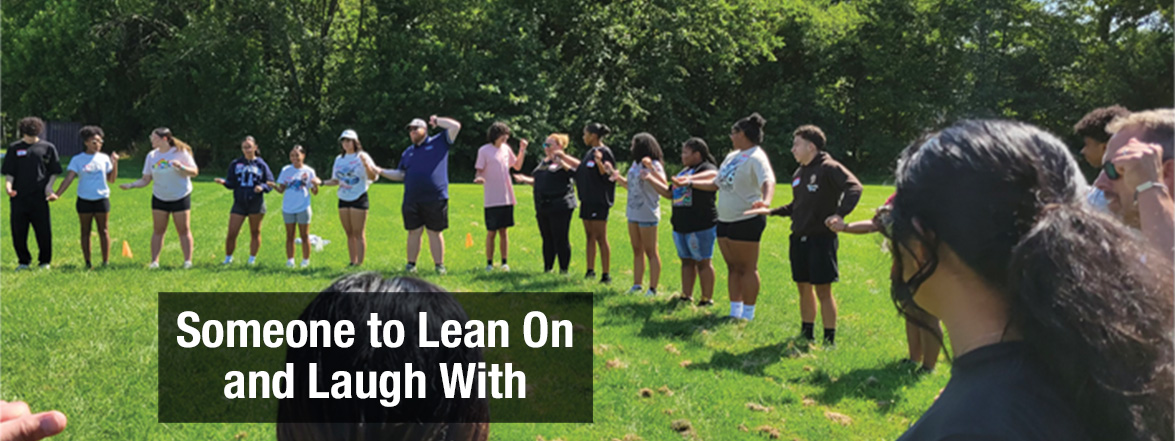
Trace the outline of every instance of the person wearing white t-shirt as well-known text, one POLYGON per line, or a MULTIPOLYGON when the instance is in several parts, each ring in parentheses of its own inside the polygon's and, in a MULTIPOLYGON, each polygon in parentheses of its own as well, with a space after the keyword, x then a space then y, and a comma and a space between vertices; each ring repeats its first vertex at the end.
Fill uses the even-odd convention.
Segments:
POLYGON ((338 186, 338 209, 341 223, 347 236, 350 261, 350 266, 360 266, 365 259, 366 243, 365 228, 369 205, 367 191, 370 184, 378 178, 380 169, 375 165, 372 159, 363 149, 355 130, 347 129, 340 135, 339 140, 343 153, 335 158, 330 179, 322 182, 322 186, 338 186))
POLYGON ((194 243, 190 228, 190 215, 192 184, 190 179, 198 175, 199 170, 191 153, 191 147, 173 136, 169 128, 157 128, 149 135, 153 150, 146 155, 142 177, 134 182, 120 185, 120 189, 142 188, 153 182, 152 193, 153 232, 151 242, 151 260, 148 269, 158 268, 158 262, 169 217, 173 220, 179 239, 184 259, 183 268, 191 268, 194 243))
POLYGON ((67 175, 55 193, 60 197, 69 187, 76 177, 78 184, 76 209, 80 219, 81 246, 87 270, 92 267, 90 240, 92 224, 96 224, 97 233, 99 237, 102 257, 102 267, 109 263, 110 238, 107 226, 110 207, 109 197, 110 191, 108 184, 114 182, 117 176, 118 153, 107 155, 101 152, 104 134, 101 128, 96 126, 84 126, 78 133, 86 149, 84 153, 73 156, 67 168, 67 175))
POLYGON ((731 303, 730 318, 752 321, 760 288, 760 276, 757 268, 761 236, 766 226, 766 217, 775 189, 775 176, 768 158, 760 145, 763 140, 764 118, 756 113, 739 120, 733 125, 730 136, 735 151, 727 155, 720 167, 717 177, 710 181, 695 181, 692 186, 704 190, 718 192, 718 217, 717 234, 719 246, 728 269, 728 290, 731 303))
POLYGON ((291 164, 282 168, 276 182, 268 185, 283 195, 282 213, 286 231, 286 241, 287 267, 294 267, 295 233, 299 233, 302 243, 302 261, 300 265, 304 268, 309 266, 310 251, 309 228, 312 216, 310 198, 311 194, 317 195, 319 187, 323 182, 317 177, 315 170, 304 163, 306 153, 302 145, 294 145, 289 154, 291 164))

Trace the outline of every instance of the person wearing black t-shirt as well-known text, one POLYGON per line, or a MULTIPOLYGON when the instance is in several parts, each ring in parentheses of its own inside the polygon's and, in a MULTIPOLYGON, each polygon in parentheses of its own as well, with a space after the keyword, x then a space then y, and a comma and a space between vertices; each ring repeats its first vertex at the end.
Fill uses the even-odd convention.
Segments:
POLYGON ((574 171, 581 161, 567 155, 564 150, 569 142, 569 135, 556 133, 550 135, 543 144, 544 151, 546 155, 535 168, 530 177, 516 174, 512 176, 517 182, 534 186, 535 212, 543 243, 544 272, 552 271, 557 258, 561 274, 566 274, 569 268, 571 253, 569 238, 569 229, 573 212, 576 206, 573 183, 574 171))
POLYGON ((717 225, 716 192, 693 187, 693 180, 711 180, 718 175, 716 161, 703 138, 692 137, 683 144, 681 156, 684 169, 671 178, 671 186, 660 185, 660 181, 650 181, 659 194, 672 200, 672 216, 673 236, 678 255, 682 262, 682 296, 678 299, 689 303, 692 299, 695 278, 701 282, 699 307, 714 305, 712 299, 715 282, 715 275, 712 260, 717 225))
POLYGON ((583 129, 583 141, 589 148, 575 168, 575 180, 580 202, 580 217, 583 221, 586 237, 587 270, 584 278, 595 278, 595 258, 598 246, 602 269, 600 283, 610 283, 610 263, 611 251, 607 236, 607 224, 608 214, 614 202, 615 182, 610 178, 615 162, 615 158, 610 148, 603 144, 603 140, 611 131, 606 125, 599 123, 591 123, 583 129))
POLYGON ((899 440, 1170 440, 1175 438, 1173 411, 1173 333, 1172 262, 1125 226, 1085 203, 1085 180, 1065 145, 1053 135, 1021 122, 963 121, 905 149, 898 161, 893 209, 879 213, 879 230, 887 237, 893 259, 891 296, 901 312, 923 310, 942 319, 955 357, 949 383, 928 410, 899 440))
POLYGON ((28 269, 32 259, 27 242, 30 225, 34 231, 38 249, 38 262, 41 268, 48 269, 52 258, 52 238, 49 203, 57 198, 52 186, 57 176, 62 173, 57 150, 53 144, 38 138, 45 125, 38 117, 26 117, 19 121, 18 126, 22 139, 10 144, 0 167, 0 171, 5 177, 6 192, 10 197, 9 215, 14 249, 18 258, 18 270, 28 269))

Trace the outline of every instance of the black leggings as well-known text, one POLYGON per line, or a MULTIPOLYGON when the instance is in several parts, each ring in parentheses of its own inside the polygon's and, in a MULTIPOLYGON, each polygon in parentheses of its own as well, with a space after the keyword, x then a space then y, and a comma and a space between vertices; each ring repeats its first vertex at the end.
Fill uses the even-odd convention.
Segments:
POLYGON ((542 238, 543 244, 544 270, 549 271, 553 268, 556 257, 558 256, 560 271, 567 271, 570 263, 571 251, 569 240, 569 228, 574 209, 552 209, 540 210, 535 213, 542 238))
POLYGON ((13 245, 20 265, 30 265, 32 258, 28 245, 28 236, 30 225, 35 232, 36 241, 39 249, 38 261, 41 265, 50 263, 52 256, 52 234, 50 224, 50 209, 47 201, 43 197, 39 198, 10 199, 10 220, 13 245))

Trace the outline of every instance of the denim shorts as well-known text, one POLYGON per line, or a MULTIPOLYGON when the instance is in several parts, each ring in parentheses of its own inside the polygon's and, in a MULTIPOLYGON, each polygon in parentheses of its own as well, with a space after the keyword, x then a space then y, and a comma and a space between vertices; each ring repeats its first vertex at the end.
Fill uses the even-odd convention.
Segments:
POLYGON ((644 222, 630 221, 630 223, 635 223, 639 225, 637 226, 644 228, 653 227, 657 227, 659 223, 659 221, 648 222, 644 222))
POLYGON ((712 227, 707 229, 686 233, 673 232, 673 236, 679 258, 683 259, 698 260, 712 259, 716 235, 716 227, 712 227))

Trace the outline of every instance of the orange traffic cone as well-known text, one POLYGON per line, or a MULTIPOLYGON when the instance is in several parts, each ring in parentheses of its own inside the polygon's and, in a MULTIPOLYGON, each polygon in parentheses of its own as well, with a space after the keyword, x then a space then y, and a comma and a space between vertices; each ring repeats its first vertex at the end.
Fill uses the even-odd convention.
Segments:
POLYGON ((473 238, 471 233, 467 233, 467 235, 465 241, 465 246, 466 248, 470 248, 474 246, 474 243, 473 238))
POLYGON ((122 246, 122 256, 128 258, 133 258, 133 254, 130 247, 128 242, 124 239, 122 246))

